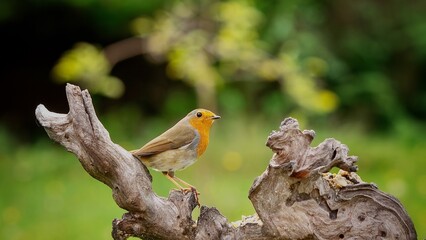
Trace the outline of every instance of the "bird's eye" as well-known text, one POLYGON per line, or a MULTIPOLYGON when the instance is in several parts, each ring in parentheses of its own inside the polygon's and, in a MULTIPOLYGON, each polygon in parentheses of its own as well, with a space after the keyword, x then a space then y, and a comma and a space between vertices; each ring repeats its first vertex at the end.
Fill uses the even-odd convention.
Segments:
POLYGON ((196 115, 199 119, 202 115, 202 113, 201 112, 197 112, 196 115))

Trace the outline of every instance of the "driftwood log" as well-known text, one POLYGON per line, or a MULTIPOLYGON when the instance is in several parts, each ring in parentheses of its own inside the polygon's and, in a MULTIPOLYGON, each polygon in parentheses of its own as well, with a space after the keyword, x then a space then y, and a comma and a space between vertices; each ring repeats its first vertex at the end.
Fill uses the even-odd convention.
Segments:
POLYGON ((125 149, 111 141, 109 134, 97 117, 88 91, 68 83, 66 90, 69 106, 69 114, 60 114, 48 111, 41 103, 36 109, 35 113, 39 122, 45 129, 50 138, 62 145, 77 156, 84 169, 93 177, 111 188, 114 199, 118 206, 128 211, 119 219, 114 219, 112 223, 112 239, 126 239, 131 236, 146 239, 416 239, 416 233, 413 223, 402 205, 397 199, 381 191, 373 184, 363 182, 355 172, 357 157, 349 156, 347 146, 334 139, 327 139, 316 147, 309 147, 316 133, 311 130, 300 131, 297 120, 288 117, 280 124, 280 130, 270 133, 266 144, 274 153, 264 173, 256 178, 249 192, 249 197, 257 213, 231 224, 215 207, 201 206, 200 216, 196 222, 190 216, 197 204, 194 193, 172 190, 167 198, 160 197, 153 192, 151 184, 151 176, 146 167, 125 149), (341 169, 338 174, 328 173, 334 166, 341 169))

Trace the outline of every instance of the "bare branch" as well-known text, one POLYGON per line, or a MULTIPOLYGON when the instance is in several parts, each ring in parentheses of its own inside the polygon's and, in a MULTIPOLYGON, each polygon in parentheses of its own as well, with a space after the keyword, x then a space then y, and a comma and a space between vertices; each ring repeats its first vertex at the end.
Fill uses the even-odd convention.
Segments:
POLYGON ((300 131, 297 120, 290 118, 283 120, 279 131, 274 132, 268 137, 267 145, 273 150, 274 154, 265 172, 254 181, 249 193, 249 197, 257 213, 232 224, 215 208, 202 206, 198 222, 192 221, 191 214, 197 203, 193 192, 183 193, 175 190, 171 191, 167 199, 158 196, 152 191, 151 177, 146 167, 126 150, 111 141, 109 134, 97 117, 88 90, 81 91, 79 87, 69 84, 65 87, 70 109, 68 114, 61 114, 50 112, 41 104, 36 108, 36 117, 51 139, 59 143, 77 156, 84 169, 93 177, 110 187, 117 205, 128 211, 122 218, 113 220, 112 235, 114 239, 126 239, 132 236, 147 239, 344 239, 351 238, 416 239, 416 233, 412 221, 399 201, 393 197, 380 191, 372 184, 364 183, 355 172, 357 157, 347 155, 348 147, 334 139, 327 139, 315 148, 309 147, 315 135, 313 130, 300 131), (334 167, 343 169, 336 176, 327 172, 334 167))
MULTIPOLYGON (((86 171, 93 177, 106 184, 112 189, 114 199, 120 207, 129 211, 132 216, 143 216, 136 218, 141 226, 147 226, 143 235, 159 238, 189 239, 189 236, 193 236, 193 223, 191 219, 191 213, 196 205, 194 196, 190 193, 172 192, 168 199, 161 198, 152 191, 151 178, 146 167, 126 150, 111 141, 108 133, 96 116, 89 93, 85 90, 81 91, 79 87, 67 84, 66 92, 70 108, 69 114, 57 114, 49 112, 43 105, 39 105, 36 110, 37 119, 52 139, 61 144, 69 151, 75 154, 86 171)), ((120 224, 116 229, 120 229, 120 224)))
POLYGON ((110 65, 113 66, 122 61, 133 57, 147 53, 146 40, 140 37, 134 37, 126 39, 111 44, 103 49, 104 54, 110 65))

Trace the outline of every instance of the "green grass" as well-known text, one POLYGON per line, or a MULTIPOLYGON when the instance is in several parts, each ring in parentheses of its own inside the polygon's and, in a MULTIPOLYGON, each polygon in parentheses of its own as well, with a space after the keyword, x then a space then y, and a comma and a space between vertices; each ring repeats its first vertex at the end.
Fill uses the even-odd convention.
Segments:
MULTIPOLYGON (((126 211, 119 208, 114 202, 108 187, 90 177, 83 169, 75 156, 50 140, 46 135, 32 145, 20 145, 12 140, 9 134, 0 131, 0 239, 110 239, 111 221, 115 218, 119 218, 126 211)), ((184 171, 177 172, 177 176, 196 186, 200 193, 200 204, 217 207, 230 221, 240 220, 241 216, 253 214, 254 210, 247 196, 249 189, 255 178, 265 170, 272 153, 265 145, 266 139, 271 130, 277 129, 282 119, 270 119, 266 121, 256 117, 231 119, 236 116, 225 116, 213 126, 209 147, 200 160, 184 171)), ((359 174, 364 181, 376 183, 380 189, 397 197, 407 209, 415 224, 419 239, 426 238, 426 174, 424 170, 426 166, 426 141, 417 135, 403 136, 394 134, 382 135, 367 133, 355 127, 336 126, 332 128, 316 128, 317 136, 312 145, 316 145, 327 137, 333 137, 349 146, 350 154, 359 156, 359 174)), ((140 127, 133 127, 116 117, 106 117, 102 120, 114 141, 129 150, 137 148, 172 124, 173 121, 164 121, 138 119, 140 127)), ((165 197, 174 186, 159 173, 152 171, 153 179, 153 187, 158 194, 165 197)), ((193 213, 194 220, 199 213, 197 208, 193 213)))
POLYGON ((32 146, 25 146, 17 147, 6 156, 0 163, 1 178, 0 185, 1 190, 0 207, 0 239, 108 239, 110 235, 111 221, 114 217, 119 217, 124 211, 119 209, 112 200, 110 190, 104 185, 96 181, 86 174, 75 157, 50 141, 42 140, 32 146))

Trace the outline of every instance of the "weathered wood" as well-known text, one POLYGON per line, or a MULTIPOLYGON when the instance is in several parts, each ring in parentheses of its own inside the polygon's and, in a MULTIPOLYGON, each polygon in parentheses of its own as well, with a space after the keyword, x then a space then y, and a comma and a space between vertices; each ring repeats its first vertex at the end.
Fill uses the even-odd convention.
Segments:
POLYGON ((120 219, 114 219, 112 234, 114 239, 126 239, 131 236, 147 239, 346 239, 350 238, 365 239, 416 239, 416 233, 412 222, 400 202, 393 197, 380 191, 372 184, 365 183, 355 174, 357 157, 347 156, 348 147, 333 139, 327 139, 316 148, 309 147, 315 135, 314 131, 301 131, 296 120, 289 117, 283 121, 279 131, 272 132, 266 144, 273 150, 274 154, 265 172, 255 180, 249 192, 249 197, 257 213, 231 224, 217 209, 202 206, 198 222, 192 221, 191 214, 196 205, 195 195, 191 192, 183 193, 173 189, 167 199, 158 196, 152 191, 151 178, 148 169, 126 150, 111 141, 109 134, 97 117, 88 90, 81 91, 79 87, 69 84, 65 87, 70 109, 68 114, 61 114, 50 112, 41 104, 36 108, 36 117, 51 139, 61 144, 69 151, 75 154, 86 171, 93 177, 111 187, 116 204, 129 212, 120 219), (334 175, 327 172, 335 166, 344 170, 334 175))
POLYGON ((301 131, 297 121, 292 118, 287 118, 281 123, 280 131, 274 132, 269 136, 267 144, 275 153, 267 169, 255 182, 251 188, 249 196, 257 213, 264 224, 264 231, 273 236, 284 236, 289 239, 416 239, 416 234, 413 223, 399 201, 393 197, 380 191, 372 184, 364 183, 355 172, 358 168, 355 164, 357 157, 347 155, 348 151, 347 146, 333 139, 327 139, 315 148, 309 146, 315 135, 313 131, 301 131), (327 173, 333 166, 347 171, 340 170, 337 175, 327 173))

